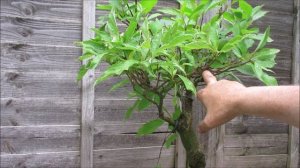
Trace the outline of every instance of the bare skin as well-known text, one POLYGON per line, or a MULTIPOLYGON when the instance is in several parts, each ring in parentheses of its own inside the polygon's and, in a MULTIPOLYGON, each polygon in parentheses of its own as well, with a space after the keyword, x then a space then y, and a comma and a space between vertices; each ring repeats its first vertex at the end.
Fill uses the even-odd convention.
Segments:
POLYGON ((237 116, 246 114, 249 115, 259 116, 269 118, 288 123, 299 128, 299 108, 300 110, 299 101, 299 86, 268 86, 246 87, 239 83, 234 81, 223 80, 217 81, 215 76, 214 76, 208 71, 204 71, 202 75, 207 85, 204 89, 199 90, 197 94, 198 99, 203 103, 207 110, 207 113, 204 119, 199 126, 199 131, 202 133, 206 132, 211 129, 227 122, 237 116))

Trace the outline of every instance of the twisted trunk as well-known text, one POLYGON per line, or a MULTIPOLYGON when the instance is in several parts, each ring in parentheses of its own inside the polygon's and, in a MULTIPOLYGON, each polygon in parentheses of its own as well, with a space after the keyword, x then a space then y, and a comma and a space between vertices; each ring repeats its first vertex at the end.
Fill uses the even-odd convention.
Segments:
POLYGON ((177 130, 181 138, 183 145, 186 150, 187 154, 187 158, 188 164, 190 168, 205 168, 205 156, 202 151, 201 151, 196 133, 192 126, 192 113, 193 115, 192 109, 193 99, 191 98, 193 93, 187 92, 185 96, 182 99, 182 110, 183 112, 179 120, 179 126, 177 130))

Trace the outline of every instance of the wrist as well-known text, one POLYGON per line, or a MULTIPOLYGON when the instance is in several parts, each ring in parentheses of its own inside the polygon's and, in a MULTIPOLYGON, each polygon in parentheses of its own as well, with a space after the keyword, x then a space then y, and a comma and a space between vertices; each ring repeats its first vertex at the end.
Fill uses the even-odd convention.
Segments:
POLYGON ((251 89, 250 89, 246 87, 244 89, 240 89, 237 94, 236 98, 234 102, 234 109, 236 110, 234 110, 237 116, 242 115, 243 115, 247 114, 247 111, 245 107, 246 107, 246 104, 248 100, 249 94, 251 89))

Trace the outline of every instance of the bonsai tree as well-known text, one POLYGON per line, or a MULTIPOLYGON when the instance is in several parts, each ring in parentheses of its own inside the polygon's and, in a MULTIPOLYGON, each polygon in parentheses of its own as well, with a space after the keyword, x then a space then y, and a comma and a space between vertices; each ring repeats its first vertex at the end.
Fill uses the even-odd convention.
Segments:
POLYGON ((183 145, 186 150, 189 168, 205 168, 205 156, 200 148, 196 133, 192 127, 193 113, 192 106, 193 98, 196 93, 196 88, 204 84, 201 74, 204 70, 209 70, 215 75, 219 77, 231 76, 238 80, 235 74, 240 73, 255 77, 267 85, 277 85, 276 79, 268 74, 273 72, 269 69, 275 65, 274 59, 279 50, 265 47, 267 43, 273 41, 269 36, 270 31, 269 27, 262 34, 252 23, 264 16, 266 12, 261 10, 262 6, 253 7, 243 0, 233 0, 229 5, 227 0, 183 0, 179 0, 180 8, 167 8, 156 11, 151 10, 156 6, 157 0, 137 0, 133 1, 123 0, 111 0, 109 4, 96 6, 100 10, 106 10, 110 11, 108 15, 100 17, 99 28, 95 28, 95 38, 81 42, 84 53, 79 59, 89 62, 80 68, 78 75, 78 81, 82 78, 88 70, 97 68, 101 62, 107 63, 108 67, 95 81, 95 86, 114 76, 125 76, 125 79, 112 86, 112 90, 130 83, 133 89, 129 97, 135 97, 136 101, 125 114, 125 118, 129 118, 135 110, 141 111, 153 105, 157 108, 158 114, 157 119, 145 123, 138 131, 138 135, 145 135, 153 133, 156 129, 166 123, 171 133, 165 141, 165 146, 169 147, 176 138, 178 134, 181 138, 183 145), (169 111, 165 105, 165 97, 171 98, 175 110, 169 111), (204 16, 210 9, 218 12, 209 20, 204 23, 204 16), (119 23, 126 26, 125 31, 120 31, 119 23))

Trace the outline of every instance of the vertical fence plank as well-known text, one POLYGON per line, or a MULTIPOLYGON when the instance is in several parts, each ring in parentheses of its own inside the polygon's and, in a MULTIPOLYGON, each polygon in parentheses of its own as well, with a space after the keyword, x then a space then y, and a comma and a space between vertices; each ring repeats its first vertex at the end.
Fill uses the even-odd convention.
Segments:
POLYGON ((180 136, 178 136, 176 142, 176 148, 175 163, 175 168, 184 168, 188 167, 185 165, 187 164, 186 157, 186 152, 181 140, 180 136))
MULTIPOLYGON (((300 45, 299 38, 299 28, 300 30, 299 21, 300 17, 299 8, 299 0, 294 0, 294 11, 295 15, 294 22, 294 28, 293 35, 294 39, 293 50, 293 57, 292 62, 293 60, 292 79, 292 83, 295 85, 299 85, 299 61, 300 63, 299 54, 300 50, 299 45, 300 45)), ((295 127, 290 126, 289 129, 289 148, 288 163, 287 167, 290 168, 297 168, 299 165, 299 129, 295 127)))
MULTIPOLYGON (((94 79, 94 71, 88 71, 86 75, 83 77, 82 84, 82 107, 81 130, 81 150, 80 154, 81 162, 81 168, 91 168, 93 165, 93 142, 94 120, 94 89, 93 85, 94 79)), ((95 0, 83 0, 83 5, 82 36, 82 40, 86 40, 94 37, 94 33, 91 29, 95 24, 95 0)), ((87 64, 84 61, 83 64, 87 64)))
MULTIPOLYGON (((214 129, 209 132, 208 142, 207 163, 206 167, 212 168, 217 167, 223 167, 224 165, 224 145, 225 127, 225 123, 217 128, 214 129)), ((210 10, 206 15, 204 19, 204 22, 208 21, 219 11, 214 10, 210 10)), ((226 4, 221 8, 226 9, 227 9, 227 7, 231 6, 231 0, 228 0, 226 4)))

